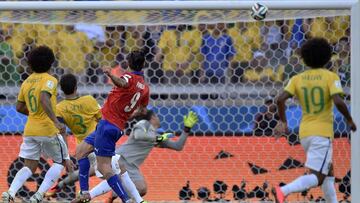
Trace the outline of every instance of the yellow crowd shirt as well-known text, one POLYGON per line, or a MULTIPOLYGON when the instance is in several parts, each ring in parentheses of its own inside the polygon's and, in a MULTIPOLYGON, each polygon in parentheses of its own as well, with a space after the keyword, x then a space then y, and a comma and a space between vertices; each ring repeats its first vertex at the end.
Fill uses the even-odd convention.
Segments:
MULTIPOLYGON (((186 62, 190 59, 191 55, 195 56, 195 60, 198 52, 199 52, 202 41, 201 33, 197 30, 180 32, 175 30, 167 30, 163 32, 163 33, 160 39, 158 46, 162 51, 164 56, 163 67, 164 71, 174 71, 177 69, 177 65, 186 62)), ((182 70, 186 73, 190 72, 193 70, 198 68, 200 63, 195 61, 192 62, 187 70, 182 70)))
POLYGON ((57 105, 56 109, 57 109, 56 113, 58 118, 62 118, 67 126, 70 128, 75 137, 78 144, 86 137, 95 130, 98 120, 101 119, 100 105, 97 102, 92 96, 89 95, 85 96, 79 97, 75 99, 66 99, 62 101, 57 105))
POLYGON ((343 91, 339 77, 334 73, 325 69, 311 69, 297 75, 290 79, 285 89, 290 94, 297 97, 300 103, 302 110, 302 120, 301 120, 299 136, 302 138, 309 136, 320 136, 333 138, 333 105, 332 96, 336 94, 343 94, 343 91))
POLYGON ((59 131, 55 126, 53 122, 47 115, 43 109, 40 103, 40 96, 41 92, 48 92, 51 96, 50 100, 51 102, 51 106, 54 112, 56 112, 57 81, 55 78, 47 73, 33 73, 22 83, 18 97, 18 102, 22 102, 26 103, 27 108, 29 112, 28 118, 25 127, 24 132, 24 136, 52 136, 56 135, 59 131))

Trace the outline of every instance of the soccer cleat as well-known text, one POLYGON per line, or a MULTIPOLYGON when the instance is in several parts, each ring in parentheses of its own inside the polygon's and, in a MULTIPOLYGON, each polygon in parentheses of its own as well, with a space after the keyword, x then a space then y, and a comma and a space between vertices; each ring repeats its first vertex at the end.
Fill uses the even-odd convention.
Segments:
POLYGON ((13 197, 11 196, 9 192, 3 192, 2 195, 2 199, 3 203, 11 203, 15 202, 13 197))
POLYGON ((279 186, 274 187, 276 188, 272 188, 272 194, 274 195, 275 201, 277 203, 284 203, 285 199, 285 195, 284 194, 281 190, 279 186))
POLYGON ((51 188, 45 193, 45 197, 54 197, 56 194, 57 193, 62 189, 60 188, 59 188, 57 184, 55 185, 51 188))
POLYGON ((73 203, 86 203, 90 202, 91 198, 90 194, 88 193, 81 194, 81 191, 79 196, 80 197, 78 197, 70 202, 73 203))
POLYGON ((37 192, 30 198, 29 202, 32 203, 39 203, 43 201, 43 195, 38 192, 37 192))
POLYGON ((139 203, 149 203, 146 201, 142 201, 139 203))

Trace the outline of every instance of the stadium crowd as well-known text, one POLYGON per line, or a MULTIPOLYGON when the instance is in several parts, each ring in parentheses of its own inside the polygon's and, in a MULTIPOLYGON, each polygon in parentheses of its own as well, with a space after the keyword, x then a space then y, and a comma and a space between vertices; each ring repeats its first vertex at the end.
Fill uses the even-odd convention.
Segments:
MULTIPOLYGON (((299 47, 306 38, 322 36, 328 39, 334 47, 334 56, 329 67, 340 75, 344 86, 349 85, 350 76, 349 43, 349 16, 338 16, 334 17, 260 22, 250 22, 167 26, 104 26, 83 23, 72 25, 0 23, 0 85, 14 85, 25 79, 29 74, 26 63, 26 56, 33 47, 44 44, 49 46, 56 52, 55 75, 71 72, 81 76, 82 82, 95 84, 107 82, 101 70, 102 66, 112 66, 115 73, 126 67, 125 58, 128 53, 135 49, 142 49, 146 54, 147 67, 146 73, 151 84, 194 84, 221 83, 268 84, 281 83, 305 68, 299 56, 299 47)), ((199 20, 206 21, 207 15, 198 16, 199 20)))

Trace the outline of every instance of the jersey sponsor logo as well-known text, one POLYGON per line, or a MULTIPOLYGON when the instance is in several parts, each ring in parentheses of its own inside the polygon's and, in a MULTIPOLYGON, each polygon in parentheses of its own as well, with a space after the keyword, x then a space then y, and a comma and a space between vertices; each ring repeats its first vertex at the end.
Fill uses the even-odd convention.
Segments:
POLYGON ((46 86, 51 89, 55 88, 54 87, 54 82, 50 80, 49 79, 46 83, 46 86))
POLYGON ((138 81, 136 87, 140 89, 145 89, 145 85, 139 82, 138 81))

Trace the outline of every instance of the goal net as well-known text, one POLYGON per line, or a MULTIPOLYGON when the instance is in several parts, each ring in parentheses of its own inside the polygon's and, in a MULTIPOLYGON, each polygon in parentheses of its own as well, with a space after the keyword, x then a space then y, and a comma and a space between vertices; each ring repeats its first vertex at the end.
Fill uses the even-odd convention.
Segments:
MULTIPOLYGON (((26 117, 16 113, 15 104, 20 85, 31 73, 26 62, 26 57, 30 50, 39 45, 47 45, 56 53, 56 60, 51 73, 59 78, 66 73, 75 73, 79 79, 78 95, 92 95, 102 104, 112 86, 100 69, 104 66, 112 66, 114 75, 126 68, 126 55, 133 50, 145 49, 146 55, 145 77, 151 88, 150 107, 160 116, 162 132, 181 132, 184 114, 191 110, 199 114, 199 122, 195 127, 183 150, 179 152, 165 149, 155 149, 141 168, 148 185, 146 199, 151 201, 210 200, 223 200, 265 201, 273 199, 269 193, 272 186, 287 183, 308 171, 304 168, 305 156, 299 143, 298 134, 301 112, 296 98, 288 103, 287 115, 291 133, 275 141, 274 127, 278 121, 274 99, 290 78, 306 69, 299 55, 300 46, 308 39, 314 37, 325 37, 333 47, 333 57, 327 67, 339 75, 346 94, 346 100, 350 106, 350 10, 271 10, 265 22, 256 22, 251 19, 249 10, 158 10, 108 11, 96 10, 92 11, 8 11, 0 13, 0 143, 0 191, 6 191, 16 173, 23 165, 22 159, 17 159, 26 117)), ((338 200, 350 200, 350 149, 349 132, 342 116, 334 109, 334 165, 338 200)), ((51 162, 43 159, 37 172, 17 194, 20 199, 28 199, 41 182, 51 162)), ((320 189, 312 189, 306 192, 289 196, 290 201, 315 201, 324 198, 320 189)), ((76 184, 66 186, 56 197, 57 201, 74 198, 78 188, 76 184)), ((75 142, 70 138, 69 146, 71 154, 75 154, 75 142)), ((94 186, 100 180, 92 177, 90 186, 94 186)), ((64 98, 59 88, 58 102, 64 98)), ((119 143, 126 140, 126 135, 119 143)))

